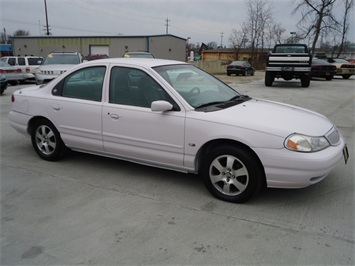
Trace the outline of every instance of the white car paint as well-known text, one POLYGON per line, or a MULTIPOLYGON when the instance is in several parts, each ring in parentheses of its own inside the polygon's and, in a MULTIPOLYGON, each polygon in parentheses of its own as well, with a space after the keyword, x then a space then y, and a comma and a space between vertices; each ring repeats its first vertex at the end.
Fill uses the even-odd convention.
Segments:
MULTIPOLYGON (((345 143, 343 138, 332 123, 325 117, 315 112, 294 106, 258 99, 251 99, 220 110, 199 111, 190 104, 164 79, 154 71, 154 67, 168 65, 185 64, 180 62, 156 59, 105 59, 82 64, 68 71, 61 77, 42 87, 38 86, 15 91, 13 106, 9 116, 10 123, 20 133, 28 135, 27 129, 31 119, 38 116, 44 117, 54 124, 66 146, 75 150, 128 160, 144 164, 185 172, 198 173, 205 154, 205 145, 212 141, 221 140, 243 144, 256 154, 262 165, 268 187, 289 188, 302 188, 318 182, 327 175, 342 157, 342 153, 345 143), (149 108, 119 104, 109 102, 109 87, 111 69, 118 66, 130 67, 143 70, 155 80, 175 102, 180 110, 176 111, 154 112, 149 108), (79 70, 92 66, 106 66, 107 70, 103 82, 103 93, 101 101, 91 101, 52 95, 52 91, 62 80, 79 70), (325 136, 333 142, 325 149, 315 152, 295 152, 285 148, 285 139, 293 133, 298 133, 310 136, 325 136)), ((162 106, 170 106, 164 101, 162 106)))

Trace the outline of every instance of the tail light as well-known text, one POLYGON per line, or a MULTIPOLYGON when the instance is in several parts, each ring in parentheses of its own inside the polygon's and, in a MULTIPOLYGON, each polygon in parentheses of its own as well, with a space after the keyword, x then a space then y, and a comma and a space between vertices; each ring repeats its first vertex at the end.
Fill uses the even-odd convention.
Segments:
POLYGON ((30 73, 30 68, 28 66, 26 69, 26 73, 30 73))
POLYGON ((240 66, 240 69, 245 69, 245 66, 240 66))
POLYGON ((21 69, 16 69, 15 72, 20 73, 22 73, 21 69))
POLYGON ((0 69, 0 73, 4 73, 6 72, 2 69, 0 69))
POLYGON ((341 65, 341 68, 355 68, 355 65, 348 64, 345 64, 341 65))
POLYGON ((11 97, 11 102, 14 103, 15 101, 15 97, 13 93, 11 97))
POLYGON ((321 70, 321 67, 319 66, 312 66, 311 69, 316 70, 321 70))

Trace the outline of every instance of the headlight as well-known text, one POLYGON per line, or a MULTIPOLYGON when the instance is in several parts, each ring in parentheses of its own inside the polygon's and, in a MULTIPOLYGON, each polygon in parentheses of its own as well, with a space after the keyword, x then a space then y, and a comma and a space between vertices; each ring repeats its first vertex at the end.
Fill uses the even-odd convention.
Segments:
POLYGON ((295 133, 286 138, 285 143, 285 147, 290 150, 294 151, 303 152, 313 152, 318 151, 324 149, 330 145, 328 141, 325 137, 313 137, 295 133))

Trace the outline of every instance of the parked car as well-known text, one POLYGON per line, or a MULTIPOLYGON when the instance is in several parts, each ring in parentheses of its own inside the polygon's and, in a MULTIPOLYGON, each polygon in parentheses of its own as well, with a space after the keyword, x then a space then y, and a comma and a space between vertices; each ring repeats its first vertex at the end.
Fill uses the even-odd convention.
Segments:
POLYGON ((16 68, 10 65, 4 61, 2 60, 0 60, 0 75, 5 76, 9 84, 13 85, 17 85, 19 81, 23 81, 23 79, 24 79, 20 68, 16 68))
POLYGON ((123 57, 128 58, 155 58, 154 55, 148 52, 140 51, 132 51, 128 52, 124 52, 126 53, 124 54, 123 57))
POLYGON ((323 60, 314 58, 312 61, 311 70, 311 76, 314 77, 324 78, 327 80, 332 80, 337 71, 336 70, 336 66, 333 65, 323 60))
POLYGON ((84 60, 91 61, 91 60, 104 59, 109 58, 109 56, 105 54, 90 54, 84 58, 86 59, 84 60))
POLYGON ((23 82, 26 81, 31 80, 35 80, 35 74, 38 70, 39 66, 43 63, 44 58, 43 57, 35 56, 5 56, 7 57, 3 57, 0 59, 15 67, 21 69, 23 77, 23 82))
POLYGON ((344 79, 348 79, 353 75, 355 74, 355 64, 353 63, 351 63, 344 59, 338 58, 328 58, 327 61, 332 64, 336 66, 336 75, 342 76, 344 79))
POLYGON ((238 75, 242 75, 246 76, 249 74, 253 76, 255 72, 255 70, 254 68, 249 62, 245 61, 234 61, 228 65, 226 71, 228 76, 232 75, 233 74, 238 75))
POLYGON ((54 79, 68 70, 72 68, 76 65, 83 62, 83 57, 81 53, 75 52, 51 52, 47 57, 39 68, 35 76, 37 86, 38 85, 46 83, 54 79))
POLYGON ((241 202, 248 200, 263 186, 282 188, 299 188, 309 186, 323 180, 343 156, 347 161, 348 155, 345 141, 333 123, 322 115, 302 108, 260 99, 255 99, 239 93, 218 79, 194 66, 183 62, 157 59, 117 58, 90 61, 76 66, 48 84, 16 90, 12 96, 12 109, 9 114, 10 124, 19 132, 30 137, 35 151, 43 160, 54 161, 63 157, 68 149, 116 158, 182 172, 200 174, 208 190, 216 197, 226 201, 241 202), (182 73, 191 73, 188 78, 178 80, 177 76, 182 73), (131 79, 140 79, 132 85, 131 79))
POLYGON ((0 94, 3 94, 4 92, 7 88, 7 84, 8 82, 5 76, 1 75, 0 76, 0 94))

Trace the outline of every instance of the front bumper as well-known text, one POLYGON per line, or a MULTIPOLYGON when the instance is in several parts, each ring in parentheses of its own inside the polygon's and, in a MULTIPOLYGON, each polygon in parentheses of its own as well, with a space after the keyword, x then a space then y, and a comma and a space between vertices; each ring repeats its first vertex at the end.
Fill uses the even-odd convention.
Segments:
POLYGON ((60 75, 55 75, 41 74, 37 74, 39 73, 35 74, 35 76, 36 84, 39 85, 47 83, 54 79, 58 77, 60 75))
POLYGON ((279 188, 303 188, 319 182, 325 178, 343 157, 343 150, 345 146, 345 141, 341 136, 339 143, 335 146, 331 146, 321 151, 310 153, 303 153, 291 151, 284 149, 275 150, 265 149, 256 149, 255 151, 258 155, 264 166, 266 177, 268 187, 279 188))

